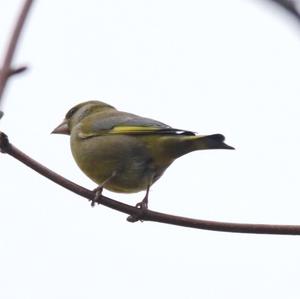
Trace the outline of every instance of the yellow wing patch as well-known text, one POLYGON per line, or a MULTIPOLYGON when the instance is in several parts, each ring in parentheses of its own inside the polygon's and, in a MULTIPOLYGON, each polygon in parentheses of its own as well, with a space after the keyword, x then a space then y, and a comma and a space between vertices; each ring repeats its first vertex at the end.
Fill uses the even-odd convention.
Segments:
POLYGON ((137 126, 117 126, 113 128, 108 130, 100 130, 96 132, 89 132, 89 133, 81 131, 78 135, 79 137, 83 139, 92 137, 97 136, 111 135, 124 134, 140 134, 147 133, 156 132, 160 130, 161 129, 157 127, 137 126))
POLYGON ((157 131, 161 129, 161 128, 156 127, 138 126, 117 126, 107 132, 110 134, 126 134, 135 133, 143 133, 143 132, 147 133, 157 131))

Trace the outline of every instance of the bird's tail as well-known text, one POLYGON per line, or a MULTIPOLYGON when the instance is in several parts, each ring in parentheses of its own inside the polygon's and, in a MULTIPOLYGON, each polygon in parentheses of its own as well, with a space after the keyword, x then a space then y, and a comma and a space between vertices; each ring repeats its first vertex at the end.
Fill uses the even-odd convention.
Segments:
POLYGON ((219 149, 234 149, 234 148, 224 143, 225 137, 220 134, 215 134, 211 135, 203 135, 183 136, 179 139, 178 137, 174 139, 172 138, 168 139, 167 145, 168 151, 168 155, 172 156, 173 158, 177 158, 190 152, 198 150, 219 149))
POLYGON ((194 138, 190 140, 192 148, 194 148, 194 150, 216 149, 229 149, 233 150, 234 148, 224 143, 225 137, 221 134, 212 134, 214 135, 198 136, 194 136, 194 138))

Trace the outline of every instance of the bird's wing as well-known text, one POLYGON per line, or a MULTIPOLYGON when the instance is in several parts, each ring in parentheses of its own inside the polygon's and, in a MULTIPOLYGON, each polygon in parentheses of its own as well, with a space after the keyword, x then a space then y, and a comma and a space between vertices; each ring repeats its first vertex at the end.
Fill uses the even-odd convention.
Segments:
POLYGON ((113 135, 119 134, 126 135, 193 135, 196 133, 188 131, 175 129, 165 124, 152 119, 141 117, 136 115, 123 112, 119 112, 117 113, 110 114, 103 117, 97 117, 97 115, 91 116, 93 117, 88 117, 82 121, 81 128, 80 127, 79 137, 84 139, 96 136, 113 135))

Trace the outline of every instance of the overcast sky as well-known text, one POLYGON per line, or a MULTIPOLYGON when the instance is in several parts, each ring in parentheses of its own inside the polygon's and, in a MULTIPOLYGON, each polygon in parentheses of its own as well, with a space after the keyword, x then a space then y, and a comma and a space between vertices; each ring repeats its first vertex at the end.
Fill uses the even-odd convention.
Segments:
MULTIPOLYGON (((236 147, 236 151, 200 151, 184 156, 174 163, 150 191, 150 209, 201 219, 240 222, 284 224, 300 224, 300 153, 299 113, 300 25, 278 8, 261 1, 239 0, 222 1, 120 0, 82 1, 36 1, 21 40, 15 64, 29 65, 30 71, 11 80, 5 94, 4 109, 5 115, 1 122, 1 129, 8 134, 12 143, 40 162, 77 183, 91 189, 97 187, 77 167, 71 155, 68 137, 49 134, 63 118, 68 109, 79 102, 94 99, 105 101, 122 110, 157 119, 177 128, 192 130, 202 134, 219 133, 225 134, 227 143, 236 147)), ((125 215, 102 206, 92 208, 86 200, 54 184, 8 156, 0 155, 1 198, 0 203, 0 297, 9 299, 66 298, 84 299, 105 298, 198 298, 299 298, 300 237, 236 234, 197 230, 149 222, 130 224, 125 215)), ((22 0, 0 0, 0 53, 2 53, 22 0)), ((133 205, 145 194, 120 195, 105 191, 106 195, 133 205)))

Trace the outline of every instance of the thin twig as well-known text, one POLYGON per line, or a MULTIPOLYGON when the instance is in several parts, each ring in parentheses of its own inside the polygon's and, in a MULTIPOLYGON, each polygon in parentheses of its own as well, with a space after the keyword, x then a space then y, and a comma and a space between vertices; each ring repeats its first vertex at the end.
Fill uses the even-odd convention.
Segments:
MULTIPOLYGON (((25 21, 31 6, 34 0, 25 0, 24 4, 22 8, 11 37, 8 44, 7 50, 6 50, 2 66, 0 68, 0 109, 1 107, 1 100, 2 100, 5 87, 6 87, 8 78, 25 70, 26 70, 26 67, 17 68, 15 69, 11 67, 12 61, 21 32, 24 26, 25 21)), ((4 114, 0 110, 0 117, 4 114)))
MULTIPOLYGON (((242 233, 265 234, 296 235, 300 235, 300 226, 296 225, 281 225, 259 224, 233 223, 212 221, 188 218, 161 213, 150 210, 142 211, 138 208, 117 201, 104 196, 102 196, 97 202, 97 203, 129 215, 136 219, 147 221, 152 221, 169 224, 193 228, 217 231, 242 233)), ((86 198, 90 201, 95 198, 95 193, 68 180, 37 162, 22 152, 10 143, 6 135, 0 132, 0 151, 8 154, 49 179, 67 189, 81 196, 86 198)))
POLYGON ((272 2, 278 5, 289 13, 293 15, 299 22, 300 20, 299 2, 300 1, 294 0, 269 0, 267 1, 272 2))
POLYGON ((8 76, 11 76, 22 73, 26 71, 27 71, 28 67, 26 66, 22 66, 20 67, 9 70, 11 71, 9 73, 8 76))

